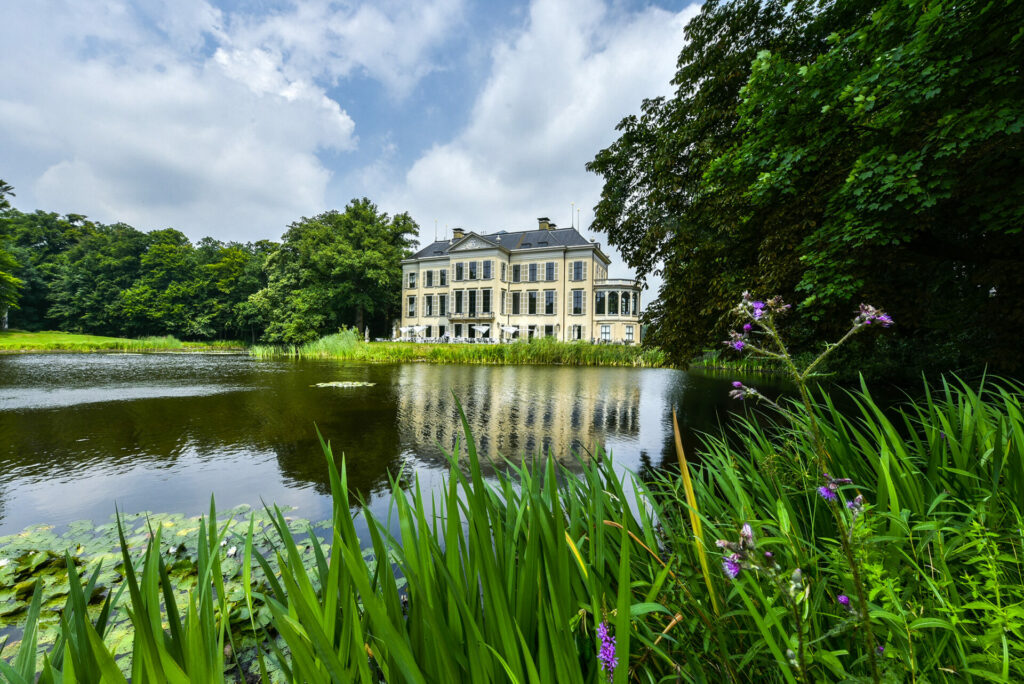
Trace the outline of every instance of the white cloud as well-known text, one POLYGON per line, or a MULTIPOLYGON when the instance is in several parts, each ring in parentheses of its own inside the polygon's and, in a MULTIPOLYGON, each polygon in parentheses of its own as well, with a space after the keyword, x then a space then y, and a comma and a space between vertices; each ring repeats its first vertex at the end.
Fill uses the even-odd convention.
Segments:
POLYGON ((385 84, 396 97, 404 97, 420 79, 438 67, 428 58, 432 51, 445 42, 461 20, 462 0, 435 0, 431 2, 407 2, 403 0, 390 0, 356 5, 325 0, 309 0, 297 4, 291 12, 239 22, 232 32, 232 43, 242 49, 274 47, 284 55, 283 67, 286 74, 311 74, 334 82, 357 73, 362 73, 385 84))
POLYGON ((5 66, 5 81, 0 93, 0 174, 17 188, 19 207, 83 213, 103 222, 125 221, 141 228, 175 226, 194 238, 209 234, 226 239, 277 238, 291 220, 326 208, 325 192, 332 173, 319 156, 323 151, 351 151, 356 144, 355 121, 326 93, 324 79, 336 80, 361 68, 397 93, 409 89, 432 66, 424 56, 456 14, 459 4, 451 0, 388 12, 372 7, 340 7, 327 3, 301 3, 288 11, 265 17, 226 16, 204 0, 108 0, 96 3, 50 0, 37 3, 13 3, 0 24, 0 58, 5 66), (327 50, 322 65, 316 60, 319 50, 327 50))
MULTIPOLYGON (((408 169, 403 187, 394 188, 386 203, 393 208, 408 208, 423 225, 424 242, 433 236, 432 220, 483 230, 532 228, 537 216, 546 215, 566 226, 570 223, 570 203, 581 209, 582 225, 588 225, 601 190, 601 178, 586 172, 583 165, 617 137, 615 126, 628 113, 637 112, 643 99, 669 93, 686 22, 700 10, 695 4, 676 14, 654 7, 626 16, 599 0, 537 0, 532 4, 528 22, 522 31, 494 49, 492 74, 474 104, 469 124, 451 141, 432 147, 408 169)), ((626 270, 617 259, 612 275, 626 274, 626 270)))

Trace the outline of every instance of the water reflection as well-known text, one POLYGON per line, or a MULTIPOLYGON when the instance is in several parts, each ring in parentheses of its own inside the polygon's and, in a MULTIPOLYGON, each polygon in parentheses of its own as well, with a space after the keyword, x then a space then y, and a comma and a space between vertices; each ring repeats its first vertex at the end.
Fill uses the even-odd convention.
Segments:
POLYGON ((345 455, 351 487, 377 508, 383 505, 390 476, 417 471, 430 485, 445 471, 442 449, 451 449, 462 432, 455 397, 460 401, 481 453, 492 461, 545 451, 571 465, 574 451, 587 459, 599 443, 612 452, 620 466, 647 471, 675 463, 671 434, 671 409, 678 408, 688 450, 695 451, 698 430, 715 429, 727 403, 728 381, 669 370, 603 368, 400 365, 343 365, 331 362, 258 362, 243 356, 119 355, 25 355, 0 357, 0 535, 34 523, 60 524, 77 519, 105 520, 115 509, 202 512, 214 492, 221 507, 272 501, 301 508, 298 514, 315 518, 329 513, 327 472, 314 426, 331 442, 336 456, 345 455), (370 388, 313 388, 313 384, 334 381, 374 382, 370 388))

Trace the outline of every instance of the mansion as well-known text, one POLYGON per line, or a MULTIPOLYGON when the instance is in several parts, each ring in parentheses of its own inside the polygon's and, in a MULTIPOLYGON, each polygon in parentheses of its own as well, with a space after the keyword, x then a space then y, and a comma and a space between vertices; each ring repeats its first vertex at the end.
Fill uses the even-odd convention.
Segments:
POLYGON ((481 234, 455 229, 451 240, 435 241, 403 261, 401 334, 411 331, 425 339, 486 339, 504 341, 521 338, 550 337, 565 341, 582 340, 597 342, 635 344, 640 343, 640 288, 635 280, 607 278, 610 260, 601 250, 600 245, 584 238, 575 228, 560 229, 546 218, 540 218, 538 230, 481 234))

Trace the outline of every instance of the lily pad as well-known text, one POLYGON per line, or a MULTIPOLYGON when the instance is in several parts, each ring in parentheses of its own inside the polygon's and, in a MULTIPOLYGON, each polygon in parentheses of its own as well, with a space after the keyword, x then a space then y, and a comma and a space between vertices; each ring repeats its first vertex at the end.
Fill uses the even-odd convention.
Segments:
POLYGON ((317 387, 326 387, 349 388, 374 386, 377 383, 360 381, 335 381, 331 382, 316 383, 310 386, 317 387))

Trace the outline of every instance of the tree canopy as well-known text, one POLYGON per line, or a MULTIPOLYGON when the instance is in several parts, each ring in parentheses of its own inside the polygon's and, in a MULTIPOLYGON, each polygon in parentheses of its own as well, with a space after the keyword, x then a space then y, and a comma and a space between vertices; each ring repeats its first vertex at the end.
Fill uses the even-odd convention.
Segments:
POLYGON ((862 300, 885 306, 897 320, 898 337, 885 347, 890 364, 906 368, 993 366, 1011 369, 1018 363, 1014 331, 1024 317, 1021 227, 1024 223, 1024 83, 1019 65, 1024 63, 1024 3, 899 0, 807 4, 786 11, 778 2, 710 2, 687 28, 687 44, 680 57, 676 97, 645 102, 643 114, 620 123, 621 138, 587 167, 605 177, 595 225, 643 274, 661 269, 665 280, 659 303, 651 310, 652 341, 685 358, 712 344, 724 325, 723 316, 744 289, 790 297, 816 322, 803 333, 805 345, 822 338, 862 300))
POLYGON ((330 212, 292 224, 280 244, 265 240, 245 244, 205 238, 194 244, 182 233, 171 228, 144 232, 126 224, 101 225, 76 214, 24 213, 8 207, 0 213, 0 288, 9 281, 7 304, 20 307, 11 317, 12 326, 28 330, 60 329, 72 332, 135 336, 171 334, 186 339, 262 339, 287 342, 304 341, 347 325, 363 326, 365 318, 381 335, 390 328, 391 318, 397 312, 401 272, 399 261, 408 254, 417 225, 404 213, 390 218, 366 199, 353 201, 344 212, 330 212))
POLYGON ((365 197, 349 203, 343 212, 331 211, 293 223, 283 237, 282 244, 269 255, 267 262, 268 286, 254 296, 269 323, 265 339, 274 342, 302 343, 343 325, 352 325, 363 331, 367 317, 374 321, 378 330, 387 330, 398 310, 401 287, 401 260, 409 256, 418 227, 406 212, 390 218, 365 197))

